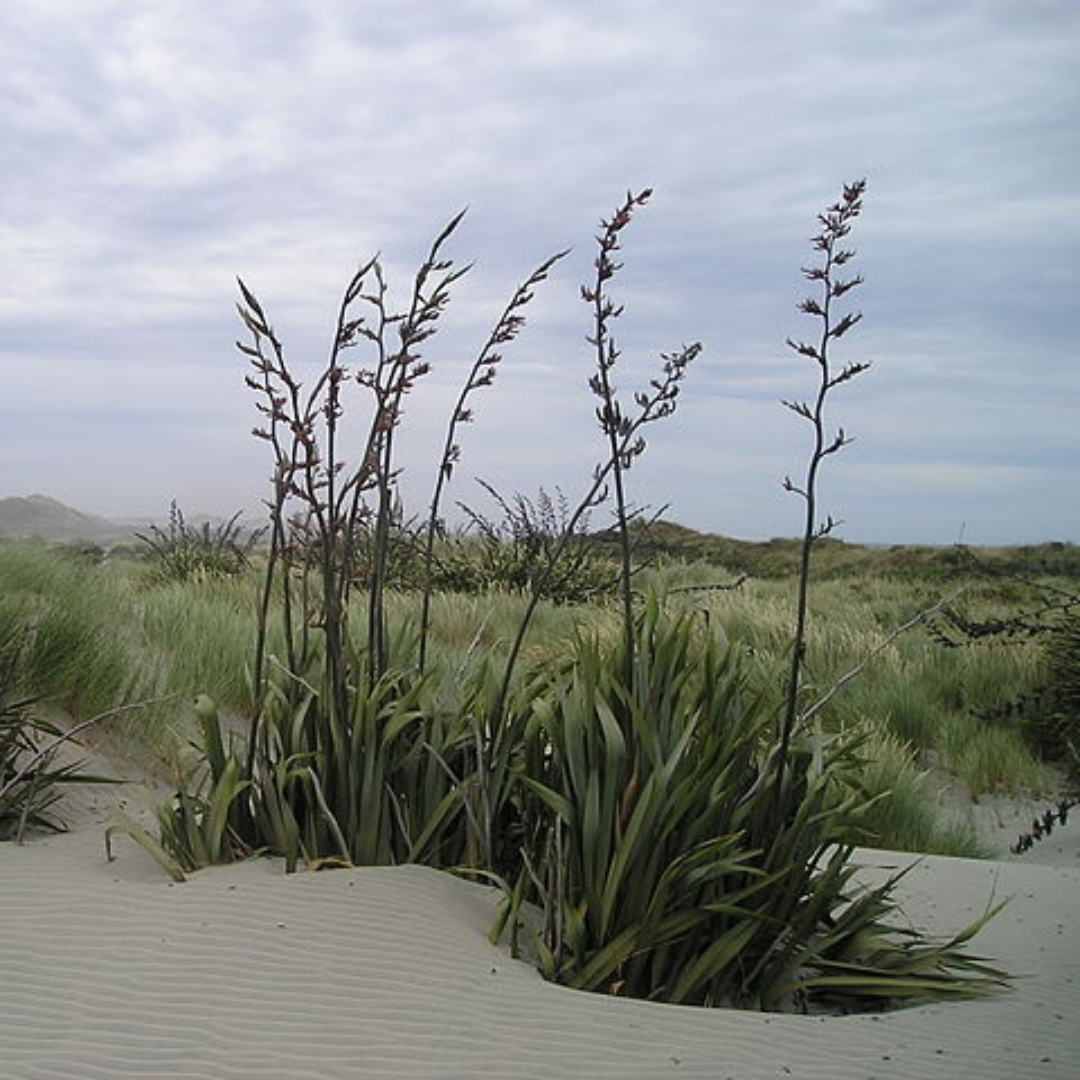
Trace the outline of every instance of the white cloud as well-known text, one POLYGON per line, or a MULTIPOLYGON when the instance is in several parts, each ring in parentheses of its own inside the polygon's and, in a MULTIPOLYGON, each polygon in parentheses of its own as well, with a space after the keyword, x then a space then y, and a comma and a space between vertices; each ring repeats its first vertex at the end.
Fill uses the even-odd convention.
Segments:
MULTIPOLYGON (((1080 97, 1072 70, 1080 8, 1053 0, 886 4, 869 0, 704 4, 683 0, 420 3, 164 1, 150 5, 74 0, 7 5, 0 14, 0 135, 11 164, 0 177, 0 240, 9 266, 0 295, 0 364, 12 393, 0 407, 0 492, 25 487, 60 493, 64 460, 27 453, 27 426, 9 422, 16 410, 63 439, 65 418, 78 416, 79 456, 98 463, 86 479, 89 505, 119 483, 111 470, 143 416, 223 446, 226 423, 245 412, 232 303, 237 272, 258 291, 296 359, 320 357, 341 287, 358 260, 382 249, 393 282, 403 288, 436 229, 463 204, 473 207, 452 247, 457 258, 481 260, 448 313, 430 396, 413 409, 427 439, 447 388, 517 282, 545 255, 572 242, 578 247, 543 292, 475 431, 466 474, 499 472, 511 486, 570 485, 592 439, 583 387, 590 362, 577 283, 588 276, 592 233, 627 187, 656 186, 657 196, 629 230, 616 295, 625 302, 623 386, 646 377, 656 351, 701 338, 707 349, 687 386, 687 408, 660 434, 636 480, 648 502, 672 500, 689 523, 753 534, 793 531, 774 483, 799 460, 799 431, 775 399, 805 396, 814 373, 785 350, 784 338, 807 332, 796 312, 815 214, 845 180, 870 175, 866 212, 853 239, 867 284, 858 300, 868 316, 843 355, 875 357, 875 369, 835 403, 836 415, 861 438, 831 480, 868 537, 921 525, 927 539, 954 539, 946 500, 964 486, 956 468, 1008 495, 1027 528, 1080 539, 1080 522, 1052 491, 1076 480, 1077 358, 1075 326, 1078 144, 1068 137, 1080 97), (927 509, 897 518, 881 491, 890 484, 927 509), (978 468, 1023 469, 1019 486, 978 468), (199 407, 216 420, 192 428, 199 407)), ((138 459, 146 481, 122 480, 136 500, 207 455, 166 438, 148 441, 138 459)), ((228 510, 251 477, 248 468, 215 468, 215 487, 228 510)))

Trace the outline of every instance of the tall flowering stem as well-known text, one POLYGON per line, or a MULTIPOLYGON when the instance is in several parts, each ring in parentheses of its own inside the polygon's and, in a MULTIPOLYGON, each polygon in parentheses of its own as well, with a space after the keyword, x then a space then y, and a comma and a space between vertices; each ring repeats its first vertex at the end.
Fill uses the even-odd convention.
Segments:
POLYGON ((503 357, 502 348, 517 337, 525 325, 524 309, 533 299, 535 288, 545 280, 556 263, 567 255, 568 251, 564 250, 547 259, 517 288, 473 364, 456 401, 449 420, 433 492, 429 506, 424 552, 424 581, 418 656, 418 667, 422 672, 426 665, 434 560, 434 548, 439 526, 439 514, 443 492, 460 458, 460 447, 457 440, 459 425, 473 422, 473 412, 468 400, 474 392, 492 384, 503 357))
POLYGON ((805 277, 819 287, 819 295, 800 302, 799 310, 819 323, 816 344, 788 339, 787 346, 816 365, 819 378, 814 401, 783 401, 785 406, 812 426, 813 445, 804 479, 798 485, 789 476, 784 479, 784 489, 802 498, 805 510, 798 579, 796 624, 783 707, 776 792, 777 806, 782 798, 782 783, 791 741, 799 720, 798 701, 802 669, 805 658, 808 598, 812 552, 815 542, 833 531, 841 523, 830 516, 819 522, 817 500, 817 482, 823 462, 852 441, 841 426, 831 434, 826 424, 825 409, 828 392, 868 370, 870 363, 858 362, 836 367, 830 354, 831 345, 861 321, 861 313, 837 313, 837 302, 864 281, 861 276, 843 276, 843 268, 856 254, 841 245, 861 211, 866 182, 862 180, 845 186, 841 198, 818 217, 822 230, 812 239, 813 249, 821 255, 819 264, 802 270, 805 277))
POLYGON ((622 266, 614 257, 620 248, 620 233, 630 224, 634 210, 645 205, 652 192, 647 189, 636 195, 630 192, 610 219, 601 222, 601 233, 597 238, 599 250, 594 262, 595 276, 592 285, 581 287, 582 298, 593 307, 593 332, 586 338, 596 351, 596 372, 590 380, 590 389, 600 401, 595 413, 601 429, 607 439, 621 561, 620 588, 623 612, 624 649, 624 675, 627 688, 632 685, 634 666, 634 642, 631 549, 629 533, 629 513, 625 490, 624 474, 645 448, 645 439, 638 435, 631 441, 625 440, 633 425, 633 419, 622 411, 612 379, 612 373, 620 353, 611 325, 622 314, 623 308, 612 300, 608 291, 608 284, 622 266))
POLYGON ((601 400, 595 414, 607 441, 607 454, 594 468, 591 485, 564 524, 564 531, 549 551, 544 565, 534 579, 531 595, 511 646, 494 712, 502 711, 523 643, 536 609, 580 523, 588 513, 606 500, 611 485, 615 489, 617 525, 620 531, 622 565, 621 578, 626 657, 626 686, 632 685, 634 642, 628 512, 624 484, 624 474, 647 447, 642 430, 649 424, 672 415, 689 365, 702 351, 698 342, 661 355, 661 374, 649 381, 649 388, 634 394, 634 409, 626 412, 619 402, 610 375, 619 354, 610 325, 622 312, 622 307, 614 304, 607 292, 607 283, 622 266, 613 257, 619 249, 619 235, 630 222, 634 211, 648 201, 652 190, 646 189, 636 195, 629 193, 610 220, 601 221, 594 281, 581 289, 582 298, 593 307, 593 327, 586 340, 596 349, 597 369, 589 381, 590 390, 601 400))

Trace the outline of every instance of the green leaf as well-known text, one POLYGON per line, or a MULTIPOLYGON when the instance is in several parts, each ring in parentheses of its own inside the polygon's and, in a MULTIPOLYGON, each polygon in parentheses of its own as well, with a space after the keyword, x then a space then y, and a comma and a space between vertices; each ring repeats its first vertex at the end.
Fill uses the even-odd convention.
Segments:
POLYGON ((111 838, 117 832, 124 832, 139 844, 175 882, 182 883, 187 879, 181 866, 149 833, 121 810, 115 808, 109 813, 115 824, 107 828, 105 835, 106 852, 108 861, 113 861, 111 838))

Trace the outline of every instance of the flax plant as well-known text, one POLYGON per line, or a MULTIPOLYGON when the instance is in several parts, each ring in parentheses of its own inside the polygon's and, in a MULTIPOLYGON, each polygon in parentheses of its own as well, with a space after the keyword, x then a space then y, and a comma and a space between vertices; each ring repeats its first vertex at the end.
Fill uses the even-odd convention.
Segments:
POLYGON ((261 529, 251 530, 245 537, 239 522, 243 512, 237 512, 226 521, 215 526, 206 521, 198 528, 189 525, 178 503, 174 499, 170 505, 168 525, 166 529, 151 525, 149 534, 135 533, 136 537, 144 544, 158 577, 165 581, 183 581, 240 575, 249 565, 252 553, 265 531, 261 529))
MULTIPOLYGON (((397 515, 395 444, 407 396, 428 368, 421 355, 462 272, 441 252, 461 216, 439 235, 416 276, 406 310, 392 312, 380 262, 371 259, 349 283, 340 307, 328 363, 310 391, 300 387, 258 300, 242 283, 241 315, 253 338, 244 345, 275 465, 270 509, 271 541, 253 671, 255 714, 242 749, 232 743, 212 701, 199 700, 200 771, 159 814, 160 842, 127 827, 176 876, 198 865, 271 850, 287 864, 429 862, 501 884, 506 908, 492 933, 530 941, 544 975, 570 986, 682 1003, 782 1008, 833 995, 855 1002, 980 994, 996 988, 1004 976, 964 950, 983 920, 942 944, 888 923, 896 877, 875 890, 857 890, 847 830, 868 808, 854 778, 862 765, 858 739, 810 733, 795 714, 805 633, 810 547, 826 531, 809 524, 804 542, 799 620, 784 712, 777 687, 752 681, 737 645, 693 614, 670 615, 654 595, 633 608, 625 473, 644 450, 644 428, 671 414, 698 343, 661 356, 661 373, 625 408, 611 377, 619 352, 610 326, 620 311, 608 295, 621 233, 649 194, 631 195, 601 227, 595 279, 582 293, 594 310, 590 335, 598 366, 590 382, 606 447, 582 497, 541 559, 505 655, 491 658, 473 647, 449 674, 426 655, 431 603, 425 599, 420 630, 387 622, 387 543, 397 515), (522 648, 540 602, 590 510, 603 503, 612 486, 620 540, 621 616, 614 643, 582 632, 563 661, 525 663, 522 648), (371 393, 373 409, 360 455, 349 467, 340 454, 350 382, 371 393), (284 658, 270 652, 267 620, 274 587, 280 585, 284 658), (374 351, 374 366, 349 373, 343 352, 365 343, 374 351), (364 604, 367 638, 351 632, 349 611, 364 604), (360 564, 359 531, 374 535, 370 565, 360 564)), ((803 305, 825 321, 821 345, 795 347, 818 360, 823 376, 817 404, 792 407, 815 425, 816 449, 802 493, 814 522, 816 469, 848 440, 825 437, 823 407, 827 390, 859 373, 860 364, 832 373, 826 347, 858 320, 849 315, 833 323, 830 303, 856 284, 832 276, 851 256, 836 245, 859 210, 862 186, 854 184, 822 219, 825 269, 806 273, 826 288, 825 305, 803 305)), ((560 256, 553 256, 515 293, 466 378, 450 419, 427 523, 425 594, 431 589, 431 551, 443 489, 457 460, 456 428, 469 419, 468 396, 490 381, 498 349, 518 332, 526 298, 560 256)))
MULTIPOLYGON (((624 630, 618 650, 605 650, 582 638, 560 674, 549 678, 534 707, 521 754, 525 847, 496 935, 510 925, 514 942, 524 932, 546 976, 572 986, 674 1002, 771 1008, 836 994, 849 999, 912 999, 987 992, 1002 982, 1002 973, 963 952, 978 923, 948 943, 934 944, 888 924, 897 877, 876 890, 858 892, 844 832, 870 808, 853 779, 860 766, 858 739, 809 734, 797 728, 794 710, 805 638, 810 549, 833 525, 822 526, 808 525, 803 550, 795 657, 778 735, 773 727, 773 701, 746 685, 735 650, 710 629, 695 636, 691 614, 667 618, 652 597, 637 620, 624 593, 624 630), (525 913, 529 901, 541 909, 539 924, 525 913)), ((790 406, 814 424, 816 443, 805 488, 800 489, 814 522, 816 474, 822 460, 847 442, 843 432, 827 441, 822 410, 828 389, 857 375, 865 364, 830 371, 827 346, 858 319, 830 320, 829 303, 858 283, 834 280, 831 270, 851 257, 835 245, 858 210, 862 185, 853 185, 825 216, 817 246, 826 253, 826 267, 806 274, 826 285, 825 307, 808 300, 802 308, 825 319, 821 346, 795 346, 818 359, 823 378, 816 405, 790 406)), ((591 385, 603 403, 597 413, 611 449, 605 474, 615 476, 625 584, 630 572, 623 470, 644 446, 616 406, 609 375, 617 354, 607 323, 619 312, 604 293, 619 232, 637 201, 631 196, 603 230, 596 286, 584 294, 594 305, 599 370, 591 385)))
MULTIPOLYGON (((414 278, 404 310, 394 311, 379 258, 368 260, 350 279, 339 306, 327 363, 310 388, 301 386, 257 296, 241 281, 239 313, 251 337, 237 346, 251 362, 247 382, 265 422, 254 433, 272 448, 271 543, 260 601, 253 673, 254 712, 242 757, 227 738, 213 701, 200 706, 199 723, 206 770, 162 812, 161 836, 182 869, 268 847, 284 855, 288 866, 329 856, 359 863, 386 863, 424 857, 454 861, 463 845, 444 844, 446 827, 464 807, 465 743, 475 735, 467 702, 460 717, 430 708, 424 667, 411 662, 427 631, 391 635, 386 614, 388 554, 397 508, 395 448, 407 397, 430 368, 422 353, 466 268, 457 268, 443 251, 463 218, 459 213, 437 236, 414 278), (349 463, 341 451, 348 435, 347 390, 358 388, 368 394, 372 406, 358 456, 349 463), (363 592, 367 633, 361 638, 351 626, 350 611, 363 592), (345 365, 346 353, 366 348, 373 360, 352 370, 345 365), (281 612, 281 634, 271 635, 269 621, 275 608, 281 612), (283 642, 283 657, 269 651, 274 636, 283 642)), ((437 522, 439 496, 458 454, 454 431, 469 418, 466 397, 491 380, 503 346, 517 336, 533 291, 562 254, 550 258, 517 289, 473 365, 452 416, 428 524, 437 522)))
MULTIPOLYGON (((613 321, 621 315, 623 308, 612 300, 608 292, 608 284, 622 265, 614 257, 620 246, 620 234, 630 224, 634 210, 645 205, 652 192, 647 189, 637 195, 630 193, 611 218, 601 222, 602 232, 598 238, 599 252, 595 260, 595 278, 592 286, 582 286, 582 299, 593 307, 593 332, 587 339, 596 349, 596 372, 590 381, 590 389, 600 401, 596 414, 602 432, 607 437, 611 475, 614 492, 616 525, 621 565, 620 586, 623 614, 628 686, 633 673, 633 612, 631 548, 629 533, 629 514, 624 475, 634 460, 646 449, 644 439, 639 435, 630 443, 622 442, 632 426, 632 420, 624 415, 612 381, 613 370, 620 353, 612 328, 613 321)), ((638 395, 637 402, 640 407, 648 402, 647 395, 638 395)))
POLYGON ((856 781, 863 764, 858 741, 822 736, 792 739, 779 815, 770 781, 777 748, 773 697, 752 687, 738 651, 689 615, 666 616, 653 596, 635 623, 633 690, 626 686, 622 636, 612 648, 582 637, 569 660, 548 677, 532 711, 521 750, 523 865, 510 885, 496 937, 510 927, 512 941, 524 940, 547 978, 577 988, 678 1003, 782 1009, 838 998, 850 1003, 987 993, 1002 983, 1002 972, 964 953, 964 943, 979 923, 949 942, 935 943, 892 924, 896 877, 877 890, 859 891, 845 833, 869 809, 856 781))

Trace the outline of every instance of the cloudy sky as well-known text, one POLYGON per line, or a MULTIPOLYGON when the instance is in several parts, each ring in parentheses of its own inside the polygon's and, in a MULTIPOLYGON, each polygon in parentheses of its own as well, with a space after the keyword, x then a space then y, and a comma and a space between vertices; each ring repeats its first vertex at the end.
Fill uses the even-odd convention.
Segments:
MULTIPOLYGON (((830 413, 857 441, 829 463, 823 499, 849 541, 993 543, 1080 539, 1080 75, 1080 3, 1068 0, 476 0, 230 0, 20 0, 0 6, 0 496, 44 492, 79 508, 114 516, 162 513, 174 497, 191 513, 257 508, 270 470, 235 342, 237 274, 259 295, 297 370, 310 374, 324 357, 341 290, 358 263, 379 251, 398 297, 439 227, 467 205, 450 254, 472 264, 426 353, 434 368, 410 400, 402 431, 403 490, 416 509, 433 481, 434 451, 455 389, 514 286, 552 251, 574 249, 539 293, 493 387, 479 396, 451 497, 485 507, 477 475, 505 491, 582 490, 601 448, 586 385, 592 362, 579 286, 589 277, 597 224, 631 188, 656 191, 624 236, 619 387, 628 394, 655 374, 659 352, 702 341, 677 416, 651 428, 649 452, 632 473, 632 497, 688 525, 746 538, 795 534, 801 507, 780 485, 805 460, 810 429, 778 403, 813 393, 814 367, 783 344, 815 329, 797 310, 817 214, 849 180, 868 178, 866 206, 851 238, 865 285, 851 295, 865 320, 838 344, 838 361, 873 360, 872 371, 834 393, 830 413)), ((358 395, 350 416, 361 429, 367 403, 358 395)))

